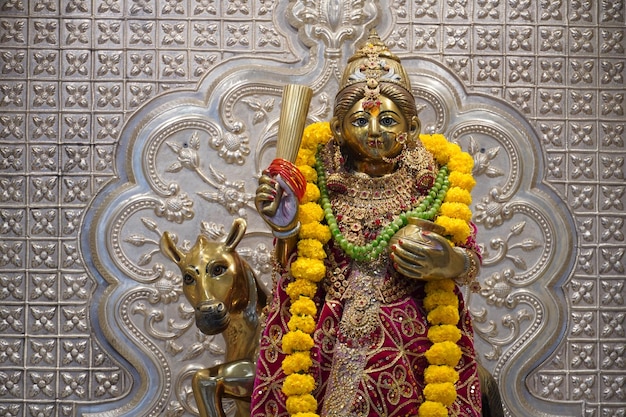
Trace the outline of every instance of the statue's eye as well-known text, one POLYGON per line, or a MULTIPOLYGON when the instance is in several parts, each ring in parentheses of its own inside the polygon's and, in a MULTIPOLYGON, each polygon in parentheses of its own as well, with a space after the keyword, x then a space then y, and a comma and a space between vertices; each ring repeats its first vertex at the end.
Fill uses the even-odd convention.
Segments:
POLYGON ((353 126, 358 127, 362 127, 367 126, 368 122, 369 122, 367 118, 363 117, 356 117, 351 123, 353 126))
POLYGON ((191 274, 187 273, 188 274, 184 274, 183 278, 183 282, 185 285, 189 285, 194 284, 195 280, 194 278, 191 274))
POLYGON ((380 125, 383 126, 387 127, 391 127, 399 123, 394 119, 395 118, 389 116, 385 116, 380 119, 380 125))
POLYGON ((214 276, 219 276, 223 274, 227 271, 227 267, 226 266, 217 264, 218 265, 213 265, 211 268, 210 275, 216 277, 214 276))

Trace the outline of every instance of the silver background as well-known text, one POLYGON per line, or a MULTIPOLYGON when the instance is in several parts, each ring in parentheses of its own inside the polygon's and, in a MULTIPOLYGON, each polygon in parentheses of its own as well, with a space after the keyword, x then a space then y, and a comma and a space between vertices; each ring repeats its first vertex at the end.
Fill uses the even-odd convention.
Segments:
POLYGON ((159 253, 157 241, 165 229, 178 234, 180 245, 190 245, 201 231, 219 239, 237 215, 248 218, 248 234, 238 249, 268 283, 271 239, 252 207, 256 176, 272 159, 282 84, 303 82, 315 89, 309 120, 328 120, 340 69, 358 41, 374 26, 407 67, 420 105, 424 131, 444 133, 474 155, 477 166, 473 208, 485 254, 481 294, 468 294, 481 360, 498 378, 508 416, 622 416, 626 413, 624 308, 624 64, 624 1, 498 0, 331 1, 99 0, 0 0, 0 416, 192 416, 195 408, 189 385, 191 374, 200 367, 219 363, 223 349, 220 337, 208 338, 196 332, 175 266, 159 253))

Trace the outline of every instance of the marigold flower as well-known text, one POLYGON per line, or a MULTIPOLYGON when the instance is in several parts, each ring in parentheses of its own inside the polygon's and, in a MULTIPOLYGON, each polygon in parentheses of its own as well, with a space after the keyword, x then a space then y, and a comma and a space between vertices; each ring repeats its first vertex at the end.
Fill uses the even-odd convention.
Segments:
POLYGON ((424 381, 428 384, 440 384, 446 382, 454 384, 459 380, 459 373, 455 369, 450 366, 444 365, 429 365, 424 371, 424 381))
POLYGON ((316 152, 318 145, 326 143, 332 137, 332 132, 330 128, 330 124, 327 122, 319 122, 308 125, 303 133, 301 148, 309 149, 316 152))
POLYGON ((434 325, 443 324, 456 325, 458 322, 460 317, 459 316, 458 308, 454 306, 443 305, 439 305, 434 309, 429 312, 427 318, 428 322, 434 325))
POLYGON ((319 188, 315 184, 308 182, 307 183, 305 193, 300 202, 304 204, 304 203, 315 202, 320 198, 320 192, 319 188))
POLYGON ((326 257, 326 253, 321 242, 317 240, 313 239, 299 239, 297 246, 297 252, 299 257, 303 257, 315 259, 323 259, 326 257))
POLYGON ((470 205, 472 201, 471 193, 466 189, 458 187, 450 187, 448 190, 444 199, 444 202, 456 202, 465 204, 470 205))
POLYGON ((307 183, 317 183, 317 171, 312 166, 306 165, 299 165, 301 166, 297 166, 297 167, 303 175, 304 176, 307 183))
POLYGON ((300 149, 305 149, 310 151, 314 151, 316 149, 317 143, 316 139, 317 139, 313 131, 314 129, 311 128, 310 124, 304 131, 301 144, 300 149))
POLYGON ((472 190, 476 183, 476 181, 472 175, 463 173, 455 171, 450 172, 448 177, 451 187, 459 187, 468 191, 472 190))
POLYGON ((309 315, 292 315, 288 323, 289 330, 293 331, 300 330, 305 333, 312 334, 315 330, 316 322, 313 316, 309 315))
POLYGON ((425 285, 425 289, 426 293, 437 291, 445 291, 450 292, 454 291, 456 286, 453 280, 449 279, 444 279, 442 280, 438 280, 430 281, 425 285))
POLYGON ((457 365, 462 355, 461 348, 455 343, 447 341, 434 344, 424 353, 430 365, 447 365, 453 367, 457 365))
POLYGON ((459 373, 453 368, 449 366, 443 365, 430 365, 425 369, 424 374, 424 379, 427 384, 436 383, 441 383, 448 382, 454 384, 459 380, 459 373))
POLYGON ((424 299, 424 306, 427 311, 431 311, 438 306, 443 305, 453 306, 458 309, 459 302, 458 297, 454 292, 440 291, 435 291, 428 293, 424 299))
POLYGON ((295 165, 298 166, 303 165, 307 165, 311 166, 315 164, 315 154, 312 150, 301 148, 300 149, 296 158, 295 165))
POLYGON ((432 153, 434 158, 439 164, 444 165, 448 163, 449 158, 448 147, 448 143, 446 139, 443 135, 438 134, 430 135, 424 134, 420 134, 419 138, 423 145, 432 153))
POLYGON ((465 204, 456 202, 443 202, 440 208, 440 215, 463 220, 469 222, 472 216, 472 212, 470 208, 465 204))
POLYGON ((448 142, 446 138, 441 135, 440 134, 447 143, 447 147, 446 151, 447 153, 450 157, 450 159, 462 153, 462 150, 458 144, 452 142, 448 142))
POLYGON ((299 372, 307 372, 312 365, 312 360, 309 352, 294 352, 283 359, 281 366, 286 375, 299 372))
POLYGON ((430 401, 438 402, 446 406, 449 406, 456 400, 457 394, 454 384, 447 382, 442 383, 435 383, 427 384, 424 390, 424 395, 427 400, 430 401))
POLYGON ((431 342, 436 343, 446 341, 450 341, 455 343, 459 341, 461 337, 461 331, 457 326, 449 324, 444 324, 442 325, 433 325, 429 327, 428 332, 428 338, 431 342))
POLYGON ((312 223, 302 224, 299 234, 299 239, 314 239, 319 241, 323 244, 325 244, 329 241, 331 237, 331 233, 329 227, 318 222, 310 222, 312 223))
POLYGON ((317 410, 317 402, 315 398, 310 394, 301 395, 289 396, 286 401, 287 411, 293 416, 298 416, 302 413, 308 414, 313 413, 317 410))
POLYGON ((468 222, 463 220, 441 215, 435 219, 435 224, 438 224, 442 226, 446 229, 446 233, 451 236, 452 242, 456 244, 464 244, 469 236, 470 236, 471 230, 468 222))
POLYGON ((300 278, 288 284, 286 290, 287 294, 293 302, 301 296, 305 296, 310 298, 314 297, 318 289, 317 284, 309 280, 300 278))
POLYGON ((308 334, 298 330, 293 332, 291 331, 283 335, 282 342, 282 348, 285 353, 290 354, 299 351, 308 351, 314 346, 314 342, 311 336, 308 334))
POLYGON ((324 278, 326 269, 324 264, 322 260, 307 258, 299 258, 291 263, 291 272, 293 277, 297 279, 300 278, 307 279, 314 282, 319 282, 324 278))
POLYGON ((420 406, 418 413, 418 417, 448 417, 448 412, 447 407, 440 403, 431 401, 424 401, 420 406))
POLYGON ((312 375, 306 374, 300 374, 296 373, 287 376, 284 382, 282 387, 282 391, 285 395, 290 396, 308 394, 315 388, 315 380, 312 375))
POLYGON ((295 301, 291 305, 289 312, 293 315, 306 315, 315 316, 317 312, 317 308, 314 301, 307 297, 301 297, 295 301))
POLYGON ((464 152, 460 152, 450 158, 448 164, 448 168, 451 170, 456 171, 467 174, 470 174, 472 171, 474 163, 472 156, 464 152))
POLYGON ((311 202, 300 205, 299 216, 299 220, 302 225, 314 222, 320 222, 324 218, 324 214, 323 210, 320 205, 313 202, 311 202))

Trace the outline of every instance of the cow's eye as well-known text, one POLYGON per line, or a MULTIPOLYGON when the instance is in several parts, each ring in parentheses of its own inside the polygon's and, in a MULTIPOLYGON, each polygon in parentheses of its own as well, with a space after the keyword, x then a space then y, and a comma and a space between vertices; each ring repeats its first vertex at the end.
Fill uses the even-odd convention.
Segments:
POLYGON ((227 271, 227 267, 223 265, 218 265, 213 265, 210 272, 211 276, 219 276, 223 274, 227 271))
POLYGON ((194 277, 190 274, 188 273, 183 275, 183 283, 186 285, 190 285, 194 283, 195 281, 194 277))

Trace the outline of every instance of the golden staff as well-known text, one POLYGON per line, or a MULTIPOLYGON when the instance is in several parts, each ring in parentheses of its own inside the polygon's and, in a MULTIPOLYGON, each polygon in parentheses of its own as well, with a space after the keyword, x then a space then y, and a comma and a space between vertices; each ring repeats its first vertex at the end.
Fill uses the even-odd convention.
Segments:
POLYGON ((284 87, 282 98, 282 104, 278 129, 276 158, 283 159, 294 163, 301 144, 302 138, 313 90, 305 85, 289 84, 284 87))

